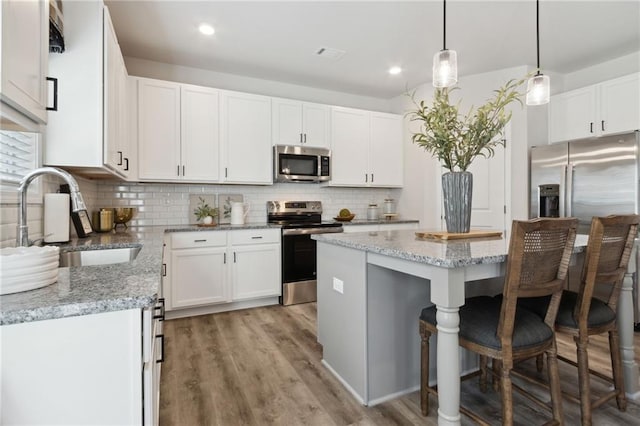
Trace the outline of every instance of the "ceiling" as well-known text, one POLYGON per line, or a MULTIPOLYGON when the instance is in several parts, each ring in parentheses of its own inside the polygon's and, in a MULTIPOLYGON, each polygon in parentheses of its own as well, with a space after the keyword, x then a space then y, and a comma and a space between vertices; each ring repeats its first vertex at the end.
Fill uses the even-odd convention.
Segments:
MULTIPOLYGON (((319 88, 375 97, 388 98, 404 93, 406 89, 430 81, 433 54, 442 48, 442 1, 193 1, 189 0, 163 1, 106 0, 121 48, 125 56, 319 88), (346 51, 339 60, 318 57, 315 53, 321 46, 346 51), (215 35, 208 37, 201 35, 197 28, 203 21, 215 26, 215 35), (402 66, 403 73, 393 76, 387 73, 392 65, 402 66)), ((541 0, 540 5, 540 42, 542 70, 566 73, 640 50, 640 0, 613 1, 541 0)), ((459 75, 468 75, 521 65, 536 65, 535 26, 535 0, 503 1, 473 1, 451 0, 447 4, 447 47, 458 52, 459 75)))

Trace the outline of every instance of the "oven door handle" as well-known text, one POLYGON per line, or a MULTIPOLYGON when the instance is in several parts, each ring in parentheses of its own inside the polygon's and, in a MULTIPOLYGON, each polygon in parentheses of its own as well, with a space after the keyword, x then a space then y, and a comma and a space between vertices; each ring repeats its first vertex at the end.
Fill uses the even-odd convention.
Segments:
POLYGON ((283 236, 298 235, 319 234, 332 233, 339 233, 343 232, 343 227, 327 227, 325 228, 305 228, 285 229, 281 232, 283 236))

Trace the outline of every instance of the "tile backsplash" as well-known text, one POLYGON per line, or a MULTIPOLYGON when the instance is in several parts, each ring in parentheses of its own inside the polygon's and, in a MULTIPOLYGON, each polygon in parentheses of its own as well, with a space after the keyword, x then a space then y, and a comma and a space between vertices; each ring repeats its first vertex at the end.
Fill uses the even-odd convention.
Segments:
POLYGON ((143 183, 131 183, 116 181, 100 181, 97 185, 97 198, 93 208, 127 206, 136 207, 137 211, 131 223, 133 225, 182 225, 196 222, 195 217, 189 208, 189 196, 198 194, 217 195, 219 199, 228 194, 242 194, 245 202, 251 206, 246 222, 266 222, 266 202, 272 200, 320 200, 323 204, 323 220, 329 220, 336 215, 341 208, 348 208, 360 218, 366 218, 366 210, 369 203, 378 203, 381 207, 385 198, 397 198, 400 194, 400 189, 322 187, 316 184, 293 184, 285 183, 268 186, 210 185, 143 183))

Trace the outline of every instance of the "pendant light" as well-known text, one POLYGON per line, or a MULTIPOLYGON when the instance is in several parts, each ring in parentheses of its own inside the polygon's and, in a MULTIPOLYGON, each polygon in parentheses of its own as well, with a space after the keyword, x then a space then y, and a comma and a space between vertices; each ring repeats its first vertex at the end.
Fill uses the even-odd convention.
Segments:
POLYGON ((433 61, 433 86, 437 88, 442 88, 451 86, 457 84, 457 55, 456 51, 447 49, 446 46, 446 0, 443 0, 443 49, 435 54, 433 61))
POLYGON ((526 98, 526 104, 531 106, 547 104, 549 102, 550 92, 550 80, 548 76, 544 75, 540 72, 539 24, 539 0, 536 0, 536 34, 537 56, 537 73, 528 80, 526 98))

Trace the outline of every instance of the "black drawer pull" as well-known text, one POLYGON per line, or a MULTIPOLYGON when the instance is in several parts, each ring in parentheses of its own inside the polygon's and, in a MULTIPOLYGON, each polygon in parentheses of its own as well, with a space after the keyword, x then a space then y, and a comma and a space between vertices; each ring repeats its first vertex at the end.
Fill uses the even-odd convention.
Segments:
POLYGON ((163 298, 159 298, 158 301, 158 305, 160 306, 154 306, 153 311, 154 309, 154 312, 153 319, 157 319, 160 321, 164 321, 165 319, 165 299, 163 298), (160 313, 158 315, 157 313, 158 309, 160 313))
POLYGON ((261 239, 264 237, 262 236, 254 236, 250 238, 254 239, 261 239))
POLYGON ((162 363, 164 362, 165 348, 165 338, 164 334, 160 334, 162 335, 157 335, 154 337, 162 339, 161 340, 161 357, 157 360, 155 361, 158 363, 162 363))
POLYGON ((206 239, 197 239, 193 241, 196 243, 206 242, 208 240, 206 239))

